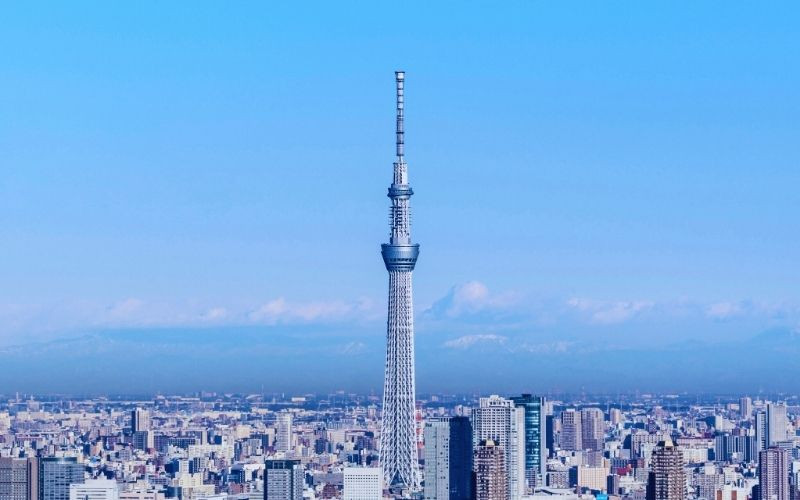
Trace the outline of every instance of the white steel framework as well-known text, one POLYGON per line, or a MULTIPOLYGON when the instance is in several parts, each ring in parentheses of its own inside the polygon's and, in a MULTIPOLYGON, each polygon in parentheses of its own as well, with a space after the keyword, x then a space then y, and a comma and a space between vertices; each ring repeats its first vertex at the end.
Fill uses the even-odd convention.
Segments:
POLYGON ((391 200, 390 217, 390 243, 382 245, 382 254, 389 276, 389 290, 387 332, 387 344, 381 430, 381 461, 385 485, 392 489, 415 491, 419 489, 419 479, 415 429, 415 390, 414 335, 412 295, 412 273, 418 256, 419 246, 411 243, 409 198, 413 193, 408 183, 407 166, 404 159, 404 72, 398 70, 396 74, 397 96, 396 149, 397 158, 394 164, 393 179, 388 195, 391 200))

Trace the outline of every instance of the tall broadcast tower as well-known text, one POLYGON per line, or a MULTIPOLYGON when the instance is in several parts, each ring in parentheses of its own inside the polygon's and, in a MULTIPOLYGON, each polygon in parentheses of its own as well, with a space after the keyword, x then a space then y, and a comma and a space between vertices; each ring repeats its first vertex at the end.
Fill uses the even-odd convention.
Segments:
POLYGON ((387 346, 381 432, 381 460, 385 484, 388 488, 417 490, 419 486, 415 429, 415 391, 414 336, 412 294, 412 275, 419 252, 419 244, 412 244, 410 232, 410 213, 409 200, 413 192, 408 183, 407 166, 404 159, 404 71, 396 71, 397 102, 396 135, 396 159, 393 170, 393 181, 387 192, 391 201, 390 216, 390 239, 388 244, 382 244, 382 256, 389 275, 389 290, 387 332, 387 346))

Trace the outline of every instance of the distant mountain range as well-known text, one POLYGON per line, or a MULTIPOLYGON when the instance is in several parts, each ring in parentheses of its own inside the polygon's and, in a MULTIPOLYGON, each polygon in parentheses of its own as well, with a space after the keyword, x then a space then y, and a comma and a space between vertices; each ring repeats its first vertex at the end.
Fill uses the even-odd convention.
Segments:
MULTIPOLYGON (((58 340, 17 345, 0 349, 0 392, 23 391, 77 393, 95 392, 220 391, 322 391, 342 389, 350 391, 381 391, 385 336, 381 328, 353 327, 268 326, 259 327, 188 329, 177 328, 97 331, 58 340)), ((624 343, 614 344, 571 339, 554 339, 533 343, 522 336, 490 334, 463 335, 430 334, 417 336, 417 391, 497 392, 594 390, 722 391, 799 390, 800 382, 796 376, 800 362, 800 332, 792 329, 770 329, 743 341, 707 343, 697 340, 684 341, 656 349, 644 347, 627 348, 624 343)))

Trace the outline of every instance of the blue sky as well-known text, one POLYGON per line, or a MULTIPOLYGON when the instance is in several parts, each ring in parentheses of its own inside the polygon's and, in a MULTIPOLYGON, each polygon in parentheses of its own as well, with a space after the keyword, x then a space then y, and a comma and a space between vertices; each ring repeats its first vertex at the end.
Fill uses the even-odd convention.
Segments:
MULTIPOLYGON (((79 339, 151 338, 165 328, 210 344, 230 342, 231 332, 248 331, 250 341, 289 348, 296 366, 353 367, 355 376, 330 382, 344 387, 379 388, 386 282, 378 245, 387 238, 385 189, 390 181, 393 137, 393 70, 407 70, 407 154, 413 188, 414 238, 423 245, 415 279, 420 357, 457 352, 450 371, 497 351, 497 362, 475 377, 446 381, 433 367, 420 366, 420 388, 460 391, 496 375, 500 389, 518 379, 515 368, 531 374, 530 389, 608 387, 578 372, 547 378, 564 354, 647 368, 649 357, 699 342, 708 350, 750 342, 766 332, 793 332, 800 320, 798 191, 800 151, 797 3, 697 2, 522 2, 302 3, 139 2, 127 5, 98 2, 9 4, 1 7, 0 120, 0 346, 13 353, 79 339), (327 359, 303 349, 317 332, 331 332, 327 359), (509 373, 496 372, 511 358, 509 373), (549 355, 554 366, 538 366, 549 355)), ((18 372, 0 390, 56 390, 45 378, 38 385, 18 372)), ((78 363, 63 388, 102 390, 86 381, 86 363, 78 363)), ((781 385, 767 371, 755 371, 736 383, 768 388, 781 385)), ((258 387, 274 373, 268 364, 231 385, 258 387)), ((674 387, 700 388, 703 373, 674 387)), ((154 379, 152 389, 185 388, 154 379)), ((640 378, 643 385, 660 383, 659 373, 640 378)), ((154 354, 149 362, 158 370, 166 361, 154 354)), ((312 390, 311 378, 296 389, 312 390)))

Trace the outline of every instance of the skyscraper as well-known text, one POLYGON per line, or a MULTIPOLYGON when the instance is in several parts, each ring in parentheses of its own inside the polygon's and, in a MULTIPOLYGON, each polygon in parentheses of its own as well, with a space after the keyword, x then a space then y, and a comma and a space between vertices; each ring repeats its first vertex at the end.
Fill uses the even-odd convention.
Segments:
POLYGON ((604 415, 602 411, 598 408, 586 408, 581 411, 581 435, 582 449, 586 450, 599 451, 603 450, 604 444, 604 436, 605 432, 604 415))
POLYGON ((289 452, 292 448, 292 414, 288 412, 280 412, 277 417, 276 428, 275 447, 276 451, 289 452))
POLYGON ((755 428, 755 434, 757 446, 756 452, 759 452, 768 448, 769 437, 768 436, 768 428, 767 411, 758 411, 755 416, 754 426, 755 428))
POLYGON ((785 404, 771 403, 767 404, 766 427, 767 425, 766 434, 767 440, 765 448, 774 447, 777 443, 788 440, 787 427, 788 422, 787 415, 787 408, 785 404))
POLYGON ((140 408, 135 408, 131 413, 131 430, 133 433, 150 430, 150 420, 149 413, 147 410, 140 408))
POLYGON ((425 422, 424 433, 425 465, 425 478, 424 499, 429 500, 468 500, 472 498, 471 484, 472 466, 472 427, 467 417, 452 417, 430 418, 425 422))
POLYGON ((38 476, 39 490, 39 500, 69 500, 69 494, 70 484, 84 483, 84 466, 77 462, 77 458, 73 457, 48 457, 39 459, 39 472, 38 476))
POLYGON ((555 455, 556 439, 557 433, 560 433, 560 422, 553 414, 547 414, 545 418, 545 442, 548 458, 555 455))
POLYGON ((742 420, 746 420, 751 418, 753 409, 752 406, 752 399, 746 396, 740 398, 739 403, 740 416, 742 420))
POLYGON ((646 496, 647 500, 686 500, 686 483, 683 454, 673 443, 670 439, 658 443, 651 457, 651 468, 648 479, 646 496))
POLYGON ((525 493, 524 489, 525 483, 524 479, 525 447, 524 437, 525 423, 525 413, 523 408, 515 406, 514 402, 496 395, 479 399, 479 407, 473 409, 473 445, 477 446, 480 442, 488 440, 492 441, 503 450, 504 454, 503 466, 507 480, 507 499, 512 500, 518 499, 525 493))
POLYGON ((266 460, 264 476, 264 500, 302 500, 303 496, 304 474, 303 468, 299 460, 266 460))
POLYGON ((616 495, 619 493, 620 485, 620 476, 616 474, 611 474, 607 476, 606 483, 606 490, 609 495, 616 495))
POLYGON ((507 496, 507 476, 504 465, 505 459, 505 452, 494 440, 481 440, 476 447, 474 452, 475 500, 505 500, 507 496))
POLYGON ((0 500, 37 500, 28 498, 28 483, 29 479, 28 472, 28 459, 22 458, 0 457, 0 500))
POLYGON ((389 275, 389 290, 387 332, 387 343, 380 452, 385 484, 391 488, 416 490, 419 484, 415 427, 415 393, 414 338, 412 295, 412 275, 419 252, 419 245, 411 243, 409 198, 413 193, 408 181, 408 174, 404 156, 404 72, 398 70, 396 78, 396 158, 393 169, 393 181, 387 193, 391 201, 390 216, 390 243, 382 245, 382 256, 389 275))
POLYGON ((759 454, 759 492, 760 500, 790 500, 789 477, 789 468, 790 466, 788 450, 784 450, 772 447, 762 451, 759 454))
POLYGON ((546 444, 546 427, 545 402, 544 398, 526 394, 511 398, 517 406, 524 410, 525 430, 525 474, 529 487, 541 484, 546 474, 547 449, 546 444))
POLYGON ((581 413, 572 409, 566 409, 561 414, 561 427, 560 441, 561 449, 571 451, 583 450, 582 437, 582 424, 581 413))
POLYGON ((40 457, 27 457, 27 476, 28 480, 27 489, 27 500, 38 500, 39 498, 40 485, 39 476, 39 469, 40 457))

